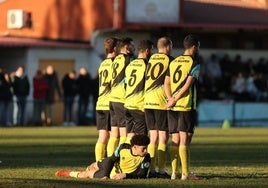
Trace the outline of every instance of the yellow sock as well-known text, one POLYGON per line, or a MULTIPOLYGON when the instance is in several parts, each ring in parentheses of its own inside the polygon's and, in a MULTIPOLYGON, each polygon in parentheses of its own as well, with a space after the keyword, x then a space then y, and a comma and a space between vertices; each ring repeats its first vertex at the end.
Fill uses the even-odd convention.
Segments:
POLYGON ((159 172, 163 172, 161 173, 165 172, 166 160, 166 144, 159 144, 158 147, 158 160, 159 160, 158 162, 159 172))
POLYGON ((170 151, 171 165, 172 173, 177 174, 178 172, 178 163, 179 157, 178 159, 179 155, 179 147, 177 146, 170 146, 170 151))
POLYGON ((103 159, 105 156, 105 150, 106 144, 100 143, 97 142, 95 146, 95 160, 98 161, 101 159, 103 159))
POLYGON ((71 171, 69 176, 71 177, 78 178, 78 176, 79 172, 75 171, 71 171))
POLYGON ((187 153, 188 161, 187 159, 188 164, 186 165, 188 165, 188 169, 190 169, 190 147, 188 145, 187 153))
POLYGON ((181 161, 182 173, 183 174, 186 176, 188 176, 189 172, 188 161, 189 160, 188 157, 188 153, 187 155, 188 151, 187 152, 188 148, 187 146, 179 146, 179 153, 181 161))
POLYGON ((155 170, 155 160, 156 148, 155 144, 149 144, 147 148, 149 155, 150 153, 151 161, 150 166, 150 170, 155 170))
POLYGON ((119 139, 115 137, 110 137, 107 145, 107 155, 108 157, 112 156, 114 152, 118 145, 119 139))
POLYGON ((123 144, 123 142, 124 144, 127 138, 126 136, 121 136, 119 141, 119 145, 123 144))
POLYGON ((132 138, 128 136, 125 141, 125 143, 130 144, 131 139, 132 138))

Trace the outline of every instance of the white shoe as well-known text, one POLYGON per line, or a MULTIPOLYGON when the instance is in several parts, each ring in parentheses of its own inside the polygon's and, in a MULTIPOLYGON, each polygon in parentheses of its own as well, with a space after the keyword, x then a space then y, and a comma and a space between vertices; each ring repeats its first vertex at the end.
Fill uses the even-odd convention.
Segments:
POLYGON ((171 180, 173 180, 177 179, 177 175, 174 173, 172 173, 171 178, 171 180))
POLYGON ((184 174, 182 174, 181 179, 182 180, 201 180, 201 178, 192 173, 187 176, 184 174))

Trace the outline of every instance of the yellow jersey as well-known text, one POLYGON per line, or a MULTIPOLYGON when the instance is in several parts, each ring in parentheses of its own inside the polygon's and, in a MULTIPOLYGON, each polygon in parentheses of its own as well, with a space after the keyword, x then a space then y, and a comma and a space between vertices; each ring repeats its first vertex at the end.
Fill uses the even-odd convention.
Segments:
POLYGON ((124 103, 125 108, 132 110, 137 110, 144 111, 144 95, 145 75, 147 61, 146 60, 141 58, 136 58, 138 59, 133 60, 126 68, 125 72, 126 82, 125 105, 124 103))
POLYGON ((125 69, 128 64, 129 64, 130 60, 130 56, 125 54, 120 54, 116 56, 112 64, 112 73, 111 88, 110 101, 115 102, 125 103, 125 69))
POLYGON ((109 106, 110 98, 111 87, 112 67, 113 58, 108 58, 102 61, 98 70, 99 82, 99 94, 96 106, 96 110, 109 110, 109 106))
POLYGON ((146 71, 145 91, 144 102, 144 108, 147 109, 152 109, 165 110, 165 106, 167 102, 166 97, 164 90, 164 82, 166 74, 167 69, 168 71, 169 64, 174 58, 165 54, 160 53, 156 53, 151 56, 148 63, 146 71))
MULTIPOLYGON (((172 96, 176 96, 180 89, 185 83, 187 79, 188 76, 193 76, 197 81, 199 76, 200 70, 200 64, 192 58, 192 56, 185 55, 181 55, 172 61, 169 66, 169 69, 166 75, 170 77, 170 82, 171 92, 172 96)), ((171 110, 178 111, 186 111, 195 110, 197 106, 197 89, 196 84, 195 82, 182 98, 179 99, 176 104, 171 110)))

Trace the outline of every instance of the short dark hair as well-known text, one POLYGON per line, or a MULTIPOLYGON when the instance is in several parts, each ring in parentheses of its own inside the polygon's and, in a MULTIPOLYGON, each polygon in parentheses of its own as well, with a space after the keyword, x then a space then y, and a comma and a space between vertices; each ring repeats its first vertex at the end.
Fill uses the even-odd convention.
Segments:
POLYGON ((113 52, 115 47, 117 46, 118 40, 117 38, 113 37, 105 39, 104 43, 104 47, 106 54, 111 53, 113 52))
POLYGON ((183 43, 184 47, 184 49, 188 49, 195 45, 196 46, 198 46, 199 48, 200 44, 199 40, 197 36, 192 34, 187 35, 184 39, 183 43))
POLYGON ((133 43, 133 39, 129 37, 125 37, 127 38, 122 38, 119 42, 119 47, 120 49, 124 47, 126 45, 130 45, 131 43, 132 41, 133 43))
POLYGON ((152 49, 153 47, 153 42, 149 40, 141 40, 138 46, 138 50, 139 52, 143 52, 147 49, 152 49))
POLYGON ((131 140, 131 142, 130 140, 131 146, 136 145, 143 146, 147 146, 150 142, 150 140, 148 136, 144 134, 137 134, 139 135, 134 135, 131 140))

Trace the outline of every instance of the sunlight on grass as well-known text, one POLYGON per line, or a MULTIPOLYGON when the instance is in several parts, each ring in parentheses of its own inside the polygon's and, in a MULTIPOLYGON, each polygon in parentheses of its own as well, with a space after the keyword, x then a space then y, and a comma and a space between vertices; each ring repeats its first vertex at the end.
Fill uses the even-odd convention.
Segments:
MULTIPOLYGON (((60 178, 54 176, 55 172, 60 169, 79 169, 83 170, 88 164, 94 161, 94 148, 98 133, 95 127, 92 126, 88 127, 54 127, 0 128, 0 187, 5 184, 5 188, 14 187, 79 187, 103 187, 107 186, 112 187, 163 187, 167 188, 172 187, 235 187, 268 187, 268 160, 267 156, 268 146, 268 129, 264 128, 232 128, 228 129, 212 128, 197 128, 193 140, 191 147, 191 171, 203 178, 201 181, 187 181, 160 179, 132 180, 115 181, 111 180, 105 181, 84 179, 60 178)), ((167 154, 167 169, 170 174, 170 163, 169 154, 167 154)))

